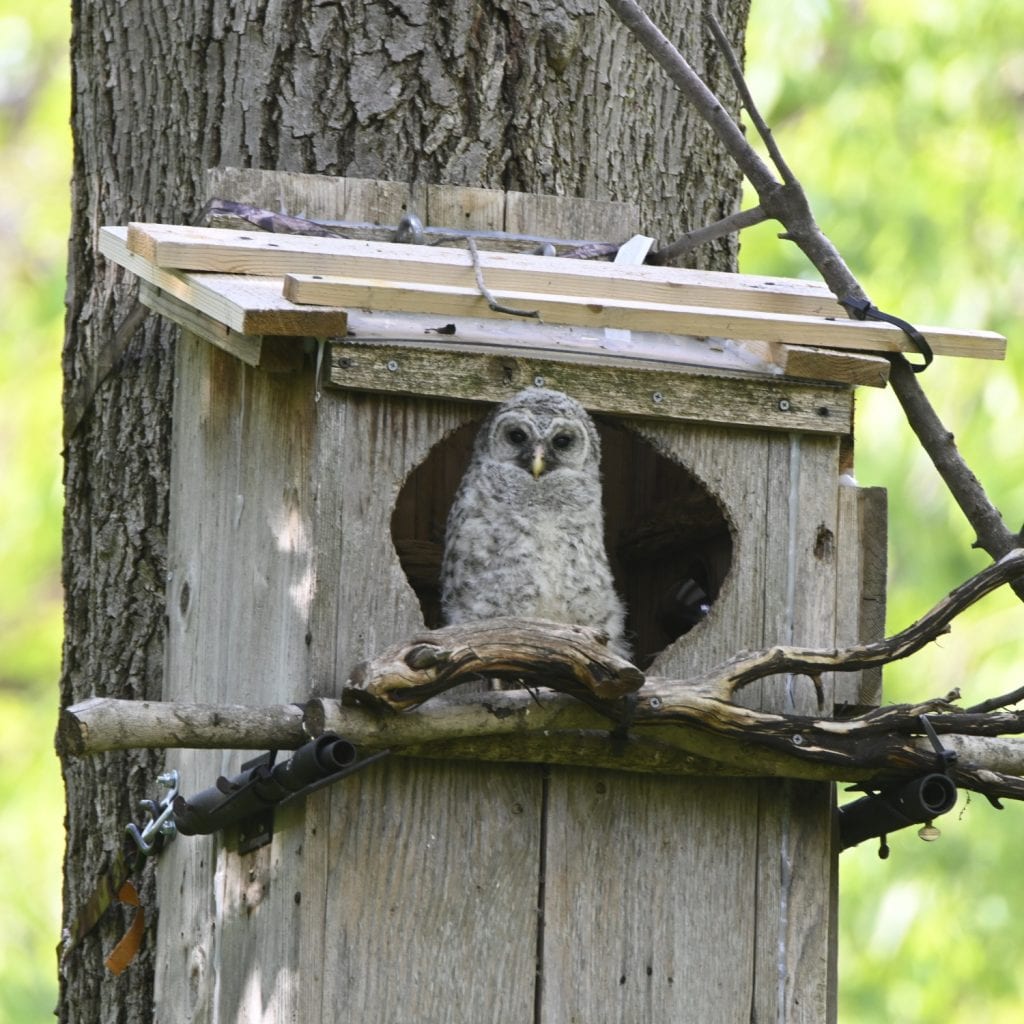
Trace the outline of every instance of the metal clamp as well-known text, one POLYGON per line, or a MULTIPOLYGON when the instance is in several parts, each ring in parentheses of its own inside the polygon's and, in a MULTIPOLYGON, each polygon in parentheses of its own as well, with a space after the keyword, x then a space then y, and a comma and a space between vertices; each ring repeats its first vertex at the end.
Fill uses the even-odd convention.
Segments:
POLYGON ((174 819, 174 802, 179 794, 179 773, 173 769, 158 776, 157 781, 160 785, 167 787, 168 793, 158 802, 147 799, 140 801, 139 805, 148 817, 141 829, 134 823, 129 823, 125 830, 134 842, 143 857, 148 857, 158 850, 161 845, 176 835, 177 829, 174 819))

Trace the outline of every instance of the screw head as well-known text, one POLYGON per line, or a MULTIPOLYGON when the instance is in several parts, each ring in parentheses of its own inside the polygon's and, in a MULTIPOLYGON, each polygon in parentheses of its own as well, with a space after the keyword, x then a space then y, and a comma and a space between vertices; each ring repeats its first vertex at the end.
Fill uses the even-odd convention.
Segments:
POLYGON ((651 396, 652 403, 658 404, 662 403, 664 398, 663 394, 658 391, 654 391, 651 396))
POLYGON ((541 388, 545 387, 546 381, 544 377, 540 375, 534 377, 533 383, 535 387, 541 388))
POLYGON ((392 359, 386 363, 386 367, 388 371, 393 372, 397 372, 399 368, 399 365, 397 361, 392 359))
POLYGON ((791 408, 791 402, 787 399, 780 399, 778 402, 778 409, 783 412, 788 412, 791 408))

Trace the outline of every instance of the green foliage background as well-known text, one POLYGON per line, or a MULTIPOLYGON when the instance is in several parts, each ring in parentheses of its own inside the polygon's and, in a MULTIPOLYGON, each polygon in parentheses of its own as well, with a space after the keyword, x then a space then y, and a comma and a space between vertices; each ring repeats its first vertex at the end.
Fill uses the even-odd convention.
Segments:
MULTIPOLYGON (((940 359, 922 382, 1012 529, 1024 520, 1022 414, 1024 279, 1024 6, 1017 0, 794 0, 784 5, 755 0, 747 53, 750 81, 791 163, 808 188, 820 221, 879 305, 921 324, 947 323, 1000 330, 1011 339, 1006 364, 940 359)), ((0 1, 0 306, 0 638, 0 1021, 33 1024, 50 1019, 56 998, 54 949, 59 927, 62 793, 52 746, 60 643, 60 355, 70 164, 67 6, 58 0, 0 1)), ((1017 961, 1024 944, 1024 887, 1014 871, 1024 809, 1012 805, 1000 814, 979 799, 942 819, 942 842, 925 846, 909 831, 892 838, 893 857, 883 864, 869 845, 842 855, 840 1019, 844 1022, 1007 1024, 1024 1019, 1024 978, 1017 961)), ((889 629, 899 629, 987 560, 969 547, 974 538, 913 440, 892 394, 864 389, 859 396, 857 474, 861 483, 887 486, 891 494, 889 629)), ((959 686, 969 703, 1022 684, 1024 609, 1005 593, 988 599, 927 652, 886 671, 888 699, 926 698, 959 686)), ((808 275, 800 256, 766 225, 743 235, 744 271, 808 275)))

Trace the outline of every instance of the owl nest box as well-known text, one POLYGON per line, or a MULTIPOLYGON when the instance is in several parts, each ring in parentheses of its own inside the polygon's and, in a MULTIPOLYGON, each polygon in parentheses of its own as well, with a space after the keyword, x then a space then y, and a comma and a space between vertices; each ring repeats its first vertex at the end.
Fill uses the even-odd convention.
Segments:
MULTIPOLYGON (((491 408, 528 386, 564 391, 588 409, 599 431, 606 545, 638 666, 658 676, 685 677, 738 653, 781 642, 822 647, 880 636, 884 617, 885 493, 858 489, 851 480, 853 385, 884 386, 888 352, 907 347, 897 328, 846 321, 827 291, 815 284, 641 266, 625 251, 616 263, 522 254, 539 239, 562 253, 590 239, 621 241, 637 234, 638 211, 628 205, 250 171, 214 171, 210 194, 350 225, 355 240, 161 225, 103 229, 101 251, 142 278, 141 301, 182 326, 175 383, 165 699, 263 705, 337 694, 354 664, 440 620, 438 582, 445 523, 480 423, 491 408), (425 224, 451 225, 478 241, 477 264, 464 247, 393 243, 385 230, 415 208, 425 224), (480 283, 499 304, 540 314, 521 318, 488 309, 480 283)), ((158 1020, 257 1003, 318 1020, 328 1006, 335 1019, 442 1021, 632 1021, 749 1019, 828 1020, 833 971, 831 788, 822 784, 666 778, 593 770, 394 760, 282 817, 272 845, 245 858, 227 846, 175 845, 161 877, 158 1020)), ((778 678, 749 687, 742 699, 762 709, 818 712, 812 688, 778 678)), ((824 682, 827 706, 876 704, 880 681, 867 673, 824 682)), ((989 338, 930 331, 935 353, 996 355, 989 338)), ((182 774, 204 779, 230 768, 225 755, 196 751, 176 756, 182 774)))

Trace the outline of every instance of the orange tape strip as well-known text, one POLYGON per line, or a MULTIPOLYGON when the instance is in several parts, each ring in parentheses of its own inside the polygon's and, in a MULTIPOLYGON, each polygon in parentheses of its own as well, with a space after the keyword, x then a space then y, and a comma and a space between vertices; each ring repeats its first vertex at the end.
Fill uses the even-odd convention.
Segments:
POLYGON ((105 966, 116 976, 123 972, 132 962, 140 949, 145 929, 145 915, 136 889, 130 881, 126 881, 117 892, 117 899, 123 903, 138 908, 127 932, 117 944, 105 960, 105 966))

